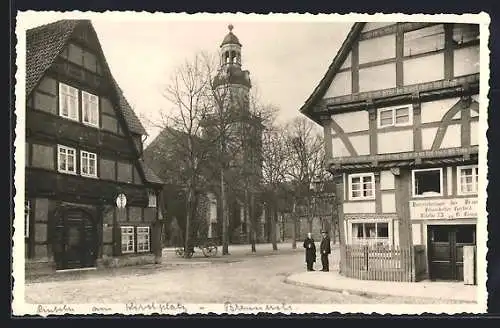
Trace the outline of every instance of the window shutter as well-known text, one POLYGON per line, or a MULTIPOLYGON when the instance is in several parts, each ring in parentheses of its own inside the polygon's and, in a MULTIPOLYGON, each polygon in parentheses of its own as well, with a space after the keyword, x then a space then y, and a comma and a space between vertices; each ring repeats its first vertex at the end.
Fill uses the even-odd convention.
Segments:
MULTIPOLYGON (((121 247, 122 242, 121 240, 122 235, 121 228, 119 224, 117 224, 117 226, 113 228, 115 228, 115 252, 116 256, 121 256, 122 254, 122 245, 121 247)), ((115 210, 116 212, 116 209, 115 210)), ((116 216, 116 213, 115 214, 116 216)))

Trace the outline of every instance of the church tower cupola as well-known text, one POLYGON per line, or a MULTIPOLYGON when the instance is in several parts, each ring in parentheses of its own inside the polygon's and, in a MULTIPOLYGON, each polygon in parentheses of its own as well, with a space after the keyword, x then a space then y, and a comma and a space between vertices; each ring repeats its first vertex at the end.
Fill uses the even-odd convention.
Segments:
POLYGON ((220 47, 221 49, 221 66, 236 66, 241 67, 241 48, 242 46, 235 34, 234 35, 232 31, 234 27, 231 23, 228 27, 229 32, 224 38, 220 47))

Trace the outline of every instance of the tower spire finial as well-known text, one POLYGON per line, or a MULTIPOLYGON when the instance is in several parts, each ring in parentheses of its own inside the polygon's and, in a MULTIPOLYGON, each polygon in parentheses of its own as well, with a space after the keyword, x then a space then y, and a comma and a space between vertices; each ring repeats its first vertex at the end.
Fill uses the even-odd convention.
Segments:
POLYGON ((229 24, 228 26, 229 32, 233 32, 232 31, 234 27, 232 24, 229 24))

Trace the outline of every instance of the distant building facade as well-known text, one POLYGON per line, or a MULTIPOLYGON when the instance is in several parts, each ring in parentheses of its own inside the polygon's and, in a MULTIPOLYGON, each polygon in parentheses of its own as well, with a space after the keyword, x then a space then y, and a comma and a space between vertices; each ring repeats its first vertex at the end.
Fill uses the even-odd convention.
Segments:
POLYGON ((142 142, 146 132, 112 76, 95 31, 89 20, 64 20, 27 30, 26 85, 26 119, 25 246, 26 270, 41 268, 61 270, 87 268, 102 265, 124 265, 136 262, 153 262, 161 253, 158 201, 163 182, 142 161, 142 142), (121 194, 119 205, 124 208, 117 208, 117 198, 121 194))
POLYGON ((474 24, 413 23, 355 23, 327 72, 301 110, 307 116, 324 127, 326 153, 328 158, 328 170, 336 176, 341 230, 341 242, 345 245, 367 245, 384 248, 403 248, 411 250, 410 280, 421 278, 456 280, 464 280, 463 246, 476 246, 477 200, 478 191, 479 111, 479 26, 474 24), (417 246, 424 251, 419 256, 415 250, 417 246))

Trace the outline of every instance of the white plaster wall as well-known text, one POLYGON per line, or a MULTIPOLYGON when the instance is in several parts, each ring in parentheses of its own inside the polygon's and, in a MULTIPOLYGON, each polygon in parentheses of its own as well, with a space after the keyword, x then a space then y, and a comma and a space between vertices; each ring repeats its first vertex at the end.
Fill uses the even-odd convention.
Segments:
POLYGON ((428 102, 423 102, 421 105, 421 123, 437 122, 441 121, 445 113, 458 102, 461 98, 456 97, 454 98, 449 98, 441 100, 434 101, 428 102))
POLYGON ((478 73, 480 69, 479 61, 479 45, 474 47, 470 47, 459 49, 454 50, 454 76, 456 77, 471 74, 478 73))
POLYGON ((395 49, 396 49, 395 42, 396 38, 395 34, 391 34, 385 36, 359 41, 359 63, 361 64, 385 59, 394 58, 396 54, 395 49))
POLYGON ((344 62, 340 68, 342 69, 351 67, 352 63, 352 54, 350 51, 344 62))
POLYGON ((428 82, 442 80, 444 77, 444 53, 416 58, 412 59, 408 59, 404 61, 403 66, 404 85, 409 85, 428 82))
POLYGON ((359 91, 362 92, 385 89, 392 88, 396 87, 396 70, 394 62, 389 64, 381 65, 365 68, 359 70, 359 91))
POLYGON ((348 151, 339 137, 335 137, 333 138, 332 139, 332 157, 341 157, 350 156, 349 152, 348 151))
POLYGON ((461 128, 460 124, 453 124, 455 125, 450 125, 448 126, 440 147, 441 149, 459 147, 461 146, 461 128))
POLYGON ((356 151, 358 155, 368 155, 370 154, 369 135, 365 134, 366 135, 349 136, 349 139, 353 147, 356 151))
POLYGON ((412 235, 413 245, 422 245, 421 232, 421 224, 412 224, 412 235))
POLYGON ((383 190, 391 190, 395 189, 395 178, 391 171, 387 170, 385 171, 381 171, 380 174, 380 189, 383 190))
POLYGON ((399 246, 399 220, 394 220, 393 223, 393 232, 394 246, 399 246))
POLYGON ((336 122, 343 130, 346 133, 362 131, 368 131, 369 127, 369 115, 367 111, 363 110, 353 112, 337 114, 332 115, 332 120, 336 122))
POLYGON ((327 98, 340 96, 347 95, 352 93, 351 70, 343 72, 337 73, 326 92, 323 98, 327 98))
POLYGON ((452 119, 455 120, 457 120, 461 118, 461 111, 458 112, 454 115, 452 119))
POLYGON ((385 213, 395 213, 396 211, 396 204, 395 193, 383 193, 382 195, 381 193, 382 208, 382 212, 385 213))
POLYGON ((452 167, 448 167, 447 166, 446 171, 447 176, 446 174, 447 191, 447 195, 450 196, 452 195, 453 185, 454 182, 452 176, 452 167))
POLYGON ((394 22, 369 22, 364 24, 366 25, 364 26, 362 31, 364 32, 369 31, 383 27, 395 24, 394 22))
POLYGON ((478 145, 479 135, 479 122, 477 121, 474 121, 470 122, 471 143, 471 145, 478 145))
POLYGON ((421 130, 422 144, 422 149, 425 150, 430 150, 434 141, 438 128, 436 127, 433 127, 429 128, 422 128, 421 130))
POLYGON ((479 96, 477 93, 476 95, 472 95, 471 98, 477 102, 479 102, 479 96))
POLYGON ((406 152, 413 151, 413 130, 402 130, 404 131, 384 132, 379 132, 377 138, 378 136, 378 153, 381 154, 393 153, 406 152))
POLYGON ((374 213, 376 212, 375 201, 357 201, 353 202, 344 202, 343 207, 344 214, 345 213, 353 214, 358 213, 374 213))

